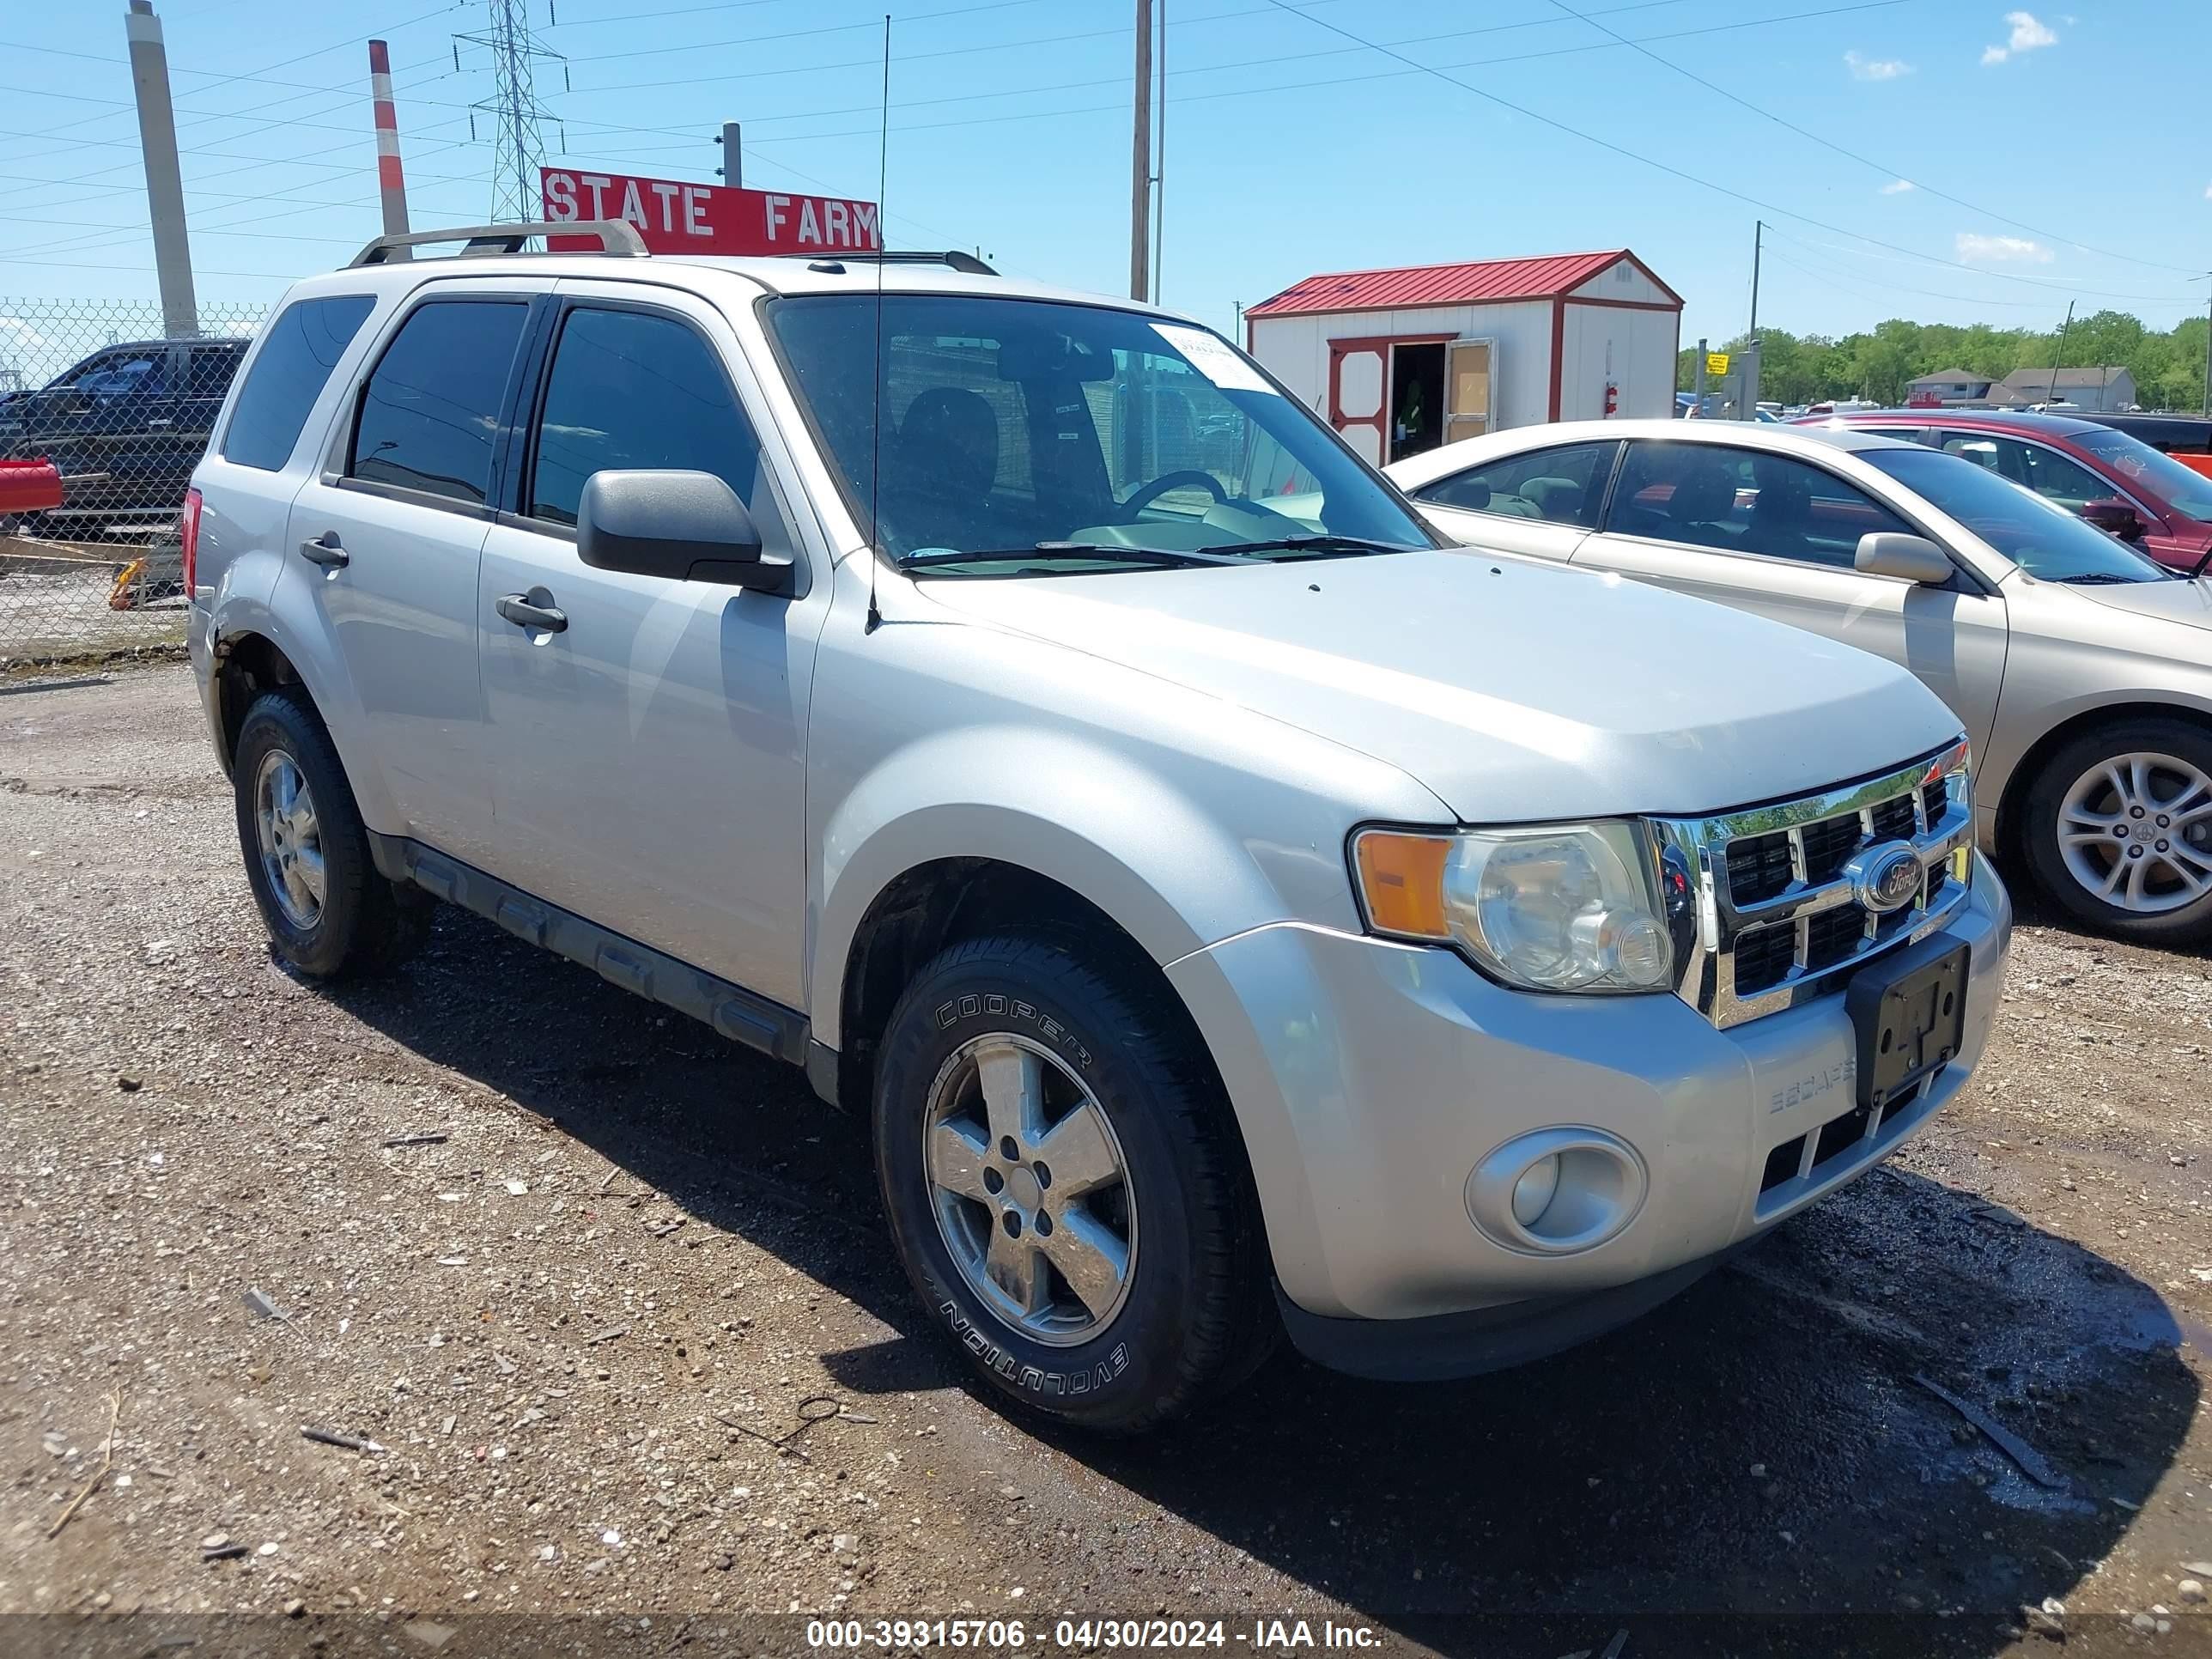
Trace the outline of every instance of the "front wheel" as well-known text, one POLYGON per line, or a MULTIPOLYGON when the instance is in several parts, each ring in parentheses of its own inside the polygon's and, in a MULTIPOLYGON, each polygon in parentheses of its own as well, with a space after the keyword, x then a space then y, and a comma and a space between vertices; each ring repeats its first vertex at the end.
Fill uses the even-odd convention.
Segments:
POLYGON ((2147 945, 2187 945, 2212 938, 2212 736, 2182 720, 2132 720, 2071 740, 2052 756, 2029 789, 2023 831, 2028 863, 2043 890, 2063 908, 2097 932, 2147 945))
POLYGON ((1058 939, 997 937, 954 945, 923 969, 895 1009, 878 1059, 873 1116, 878 1170, 896 1248, 917 1291, 988 1383, 1003 1397, 1063 1422, 1122 1433, 1146 1428, 1248 1372, 1270 1342, 1263 1255, 1240 1146, 1209 1064, 1167 994, 1132 973, 1106 973, 1058 939))

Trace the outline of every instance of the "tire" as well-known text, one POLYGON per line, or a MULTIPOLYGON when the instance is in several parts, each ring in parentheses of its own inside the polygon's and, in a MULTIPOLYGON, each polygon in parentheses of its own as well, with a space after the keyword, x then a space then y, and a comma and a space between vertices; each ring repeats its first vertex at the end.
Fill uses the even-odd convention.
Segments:
POLYGON ((250 706, 242 724, 232 768, 238 832, 249 883, 277 956, 307 977, 328 981, 388 971, 413 952, 427 937, 434 900, 415 890, 397 886, 375 870, 366 830, 336 750, 312 704, 292 687, 263 692, 250 706), (264 814, 289 795, 290 808, 264 814))
POLYGON ((2092 931, 2140 944, 2169 947, 2199 944, 2212 938, 2212 733, 2183 720, 2144 717, 2124 720, 2068 741, 2048 759, 2028 788, 2021 832, 2027 864, 2040 890, 2059 908, 2092 931))
POLYGON ((917 1293, 1000 1400, 1061 1423, 1117 1434, 1146 1430, 1246 1376, 1267 1356, 1277 1329, 1248 1170, 1218 1079, 1178 1006, 1136 972, 1105 969, 1070 939, 1018 935, 975 939, 947 949, 921 970, 895 1007, 878 1057, 872 1115, 879 1178, 896 1246, 917 1293), (1035 1100, 1010 1160, 982 1086, 987 1069, 1002 1101, 1035 1100), (990 1272, 997 1251, 1026 1295, 1019 1303, 990 1272), (1124 1273, 1110 1283, 1117 1245, 1124 1273))

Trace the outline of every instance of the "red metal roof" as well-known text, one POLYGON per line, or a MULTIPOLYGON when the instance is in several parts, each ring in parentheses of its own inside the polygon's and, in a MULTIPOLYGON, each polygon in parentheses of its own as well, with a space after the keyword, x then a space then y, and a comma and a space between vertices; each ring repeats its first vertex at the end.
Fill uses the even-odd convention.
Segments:
POLYGON ((1565 295, 1625 258, 1650 276, 1649 270, 1626 248, 1570 254, 1328 273, 1313 276, 1249 308, 1244 314, 1254 319, 1304 313, 1551 298, 1565 295))

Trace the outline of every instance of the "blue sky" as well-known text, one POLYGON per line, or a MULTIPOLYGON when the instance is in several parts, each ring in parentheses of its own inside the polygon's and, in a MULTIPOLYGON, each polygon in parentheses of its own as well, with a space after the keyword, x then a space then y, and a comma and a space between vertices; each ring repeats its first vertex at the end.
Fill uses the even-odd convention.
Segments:
MULTIPOLYGON (((1686 298, 1685 337, 1735 334, 1747 319, 1753 219, 1771 223, 1760 316, 1791 331, 1843 333, 1893 316, 2053 327, 2068 303, 2132 310, 2161 327, 2204 304, 2212 254, 2212 154, 2202 128, 2212 9, 2203 0, 2071 0, 2076 11, 1943 0, 1168 0, 1164 301, 1227 329, 1234 311, 1316 270, 1630 246, 1686 298)), ((491 205, 489 125, 471 142, 466 106, 492 92, 487 55, 451 40, 484 23, 483 1, 156 0, 167 29, 201 295, 230 301, 272 299, 292 276, 337 264, 378 227, 365 39, 389 38, 415 223, 480 222, 491 205)), ((1127 288, 1131 0, 895 0, 889 215, 893 245, 980 246, 1006 270, 1107 292, 1127 288)), ((538 66, 549 160, 708 180, 721 119, 745 121, 747 184, 874 196, 880 0, 531 0, 531 20, 566 64, 538 66)), ((0 21, 0 295, 151 298, 153 287, 119 0, 17 1, 0 21)))

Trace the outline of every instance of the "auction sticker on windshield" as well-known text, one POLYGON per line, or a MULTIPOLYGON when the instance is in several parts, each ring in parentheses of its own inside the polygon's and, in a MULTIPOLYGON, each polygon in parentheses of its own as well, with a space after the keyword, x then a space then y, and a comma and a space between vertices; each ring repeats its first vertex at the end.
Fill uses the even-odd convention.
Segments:
POLYGON ((1154 331, 1215 386, 1225 391, 1251 391, 1273 394, 1276 390, 1255 368, 1218 337, 1203 330, 1182 325, 1153 324, 1154 331))

